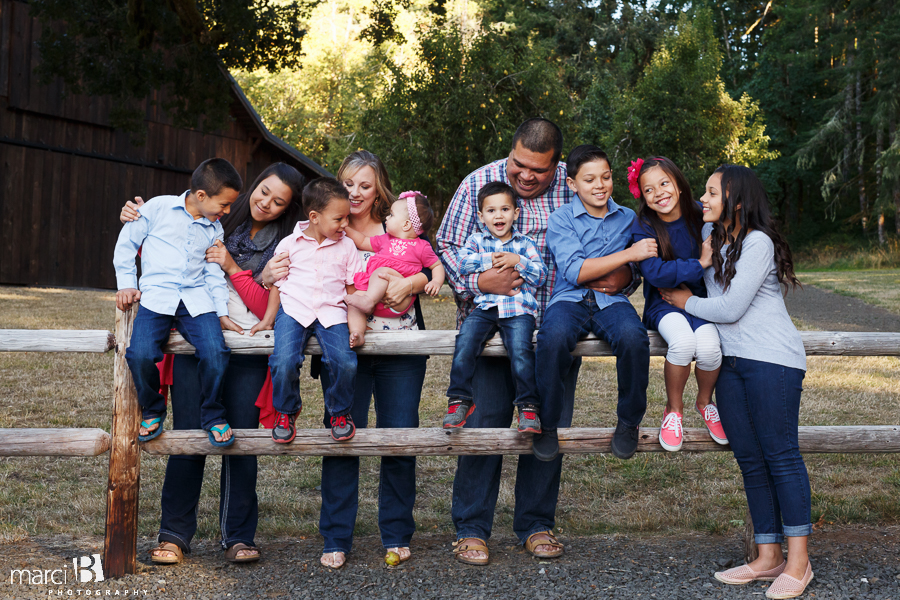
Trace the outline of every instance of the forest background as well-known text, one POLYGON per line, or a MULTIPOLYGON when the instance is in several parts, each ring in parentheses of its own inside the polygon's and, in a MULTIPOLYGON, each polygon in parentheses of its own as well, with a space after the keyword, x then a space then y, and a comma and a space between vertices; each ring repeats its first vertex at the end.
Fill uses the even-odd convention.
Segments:
MULTIPOLYGON (((41 17, 68 21, 70 36, 48 31, 41 43, 46 75, 63 75, 74 89, 118 95, 125 106, 154 87, 170 86, 178 102, 166 107, 184 121, 214 126, 228 113, 208 73, 222 65, 234 75, 271 131, 335 173, 344 155, 363 147, 376 153, 388 164, 395 190, 420 189, 441 213, 464 176, 479 166, 506 156, 517 124, 539 114, 561 125, 567 151, 579 143, 596 143, 611 155, 618 201, 634 206, 624 178, 631 160, 652 155, 668 155, 685 171, 697 198, 713 168, 727 161, 752 166, 763 179, 780 224, 809 266, 900 266, 900 7, 895 0, 692 1, 534 0, 322 0, 311 1, 171 0, 155 3, 138 0, 32 0, 31 7, 41 17), (151 50, 167 47, 166 61, 151 50)), ((140 118, 124 108, 117 118, 140 139, 140 118)))

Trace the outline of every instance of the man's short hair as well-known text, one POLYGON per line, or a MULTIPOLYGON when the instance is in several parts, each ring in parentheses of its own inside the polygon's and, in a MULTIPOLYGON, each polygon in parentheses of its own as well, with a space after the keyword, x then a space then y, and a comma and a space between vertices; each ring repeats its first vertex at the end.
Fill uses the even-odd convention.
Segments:
POLYGON ((596 146, 588 144, 578 146, 572 150, 567 158, 566 166, 567 168, 567 176, 574 179, 582 165, 587 163, 599 160, 603 160, 610 164, 608 156, 603 150, 596 146))
POLYGON ((241 177, 231 163, 225 159, 219 158, 212 158, 203 162, 196 168, 191 177, 191 192, 195 193, 201 189, 210 197, 218 195, 224 187, 240 192, 243 185, 241 177))
POLYGON ((500 181, 491 181, 484 185, 479 191, 477 197, 478 209, 480 212, 483 208, 483 203, 487 197, 499 194, 504 194, 508 196, 514 208, 517 207, 516 200, 516 195, 512 187, 504 182, 500 181))
POLYGON ((337 179, 329 177, 322 177, 312 181, 305 186, 302 193, 302 197, 303 207, 308 214, 314 211, 318 213, 322 213, 333 199, 342 199, 349 200, 349 194, 346 188, 337 179))
POLYGON ((544 118, 538 117, 526 120, 517 128, 512 141, 513 150, 519 142, 524 148, 532 152, 543 154, 552 150, 554 163, 558 162, 562 154, 563 138, 562 132, 556 124, 544 118))

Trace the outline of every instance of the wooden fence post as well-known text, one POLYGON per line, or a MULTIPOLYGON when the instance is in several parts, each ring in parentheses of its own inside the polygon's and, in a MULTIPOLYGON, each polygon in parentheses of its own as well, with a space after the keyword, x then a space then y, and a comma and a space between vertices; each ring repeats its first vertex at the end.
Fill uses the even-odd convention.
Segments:
POLYGON ((136 572, 136 551, 140 474, 140 448, 137 440, 141 414, 132 377, 125 359, 125 352, 130 342, 135 314, 139 308, 136 303, 132 309, 124 312, 116 310, 116 342, 114 366, 114 384, 115 388, 107 497, 107 511, 103 562, 106 578, 114 578, 136 572))

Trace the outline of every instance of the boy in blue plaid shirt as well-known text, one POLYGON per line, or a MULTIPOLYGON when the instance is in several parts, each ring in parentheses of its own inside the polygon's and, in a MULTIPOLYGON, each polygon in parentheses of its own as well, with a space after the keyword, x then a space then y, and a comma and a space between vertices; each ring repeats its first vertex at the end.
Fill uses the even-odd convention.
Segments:
POLYGON ((547 269, 534 242, 513 227, 519 214, 514 191, 506 182, 494 181, 483 186, 478 194, 478 217, 488 231, 472 233, 461 253, 460 273, 466 276, 493 268, 518 270, 524 282, 513 296, 482 294, 474 298, 475 308, 461 325, 456 341, 448 392, 448 411, 443 420, 444 429, 462 427, 475 409, 472 384, 476 361, 486 342, 499 330, 510 361, 516 392, 514 403, 518 410, 518 432, 540 433, 539 402, 535 381, 535 358, 532 341, 538 307, 534 293, 547 279, 547 269))

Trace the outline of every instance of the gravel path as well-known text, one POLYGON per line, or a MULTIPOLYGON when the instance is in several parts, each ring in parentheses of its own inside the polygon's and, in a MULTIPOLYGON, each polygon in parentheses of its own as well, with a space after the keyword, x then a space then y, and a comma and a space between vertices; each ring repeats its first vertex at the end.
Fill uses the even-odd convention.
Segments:
POLYGON ((801 289, 789 292, 785 299, 786 306, 790 315, 815 328, 828 331, 855 331, 900 332, 900 316, 881 308, 866 303, 860 299, 841 295, 810 285, 806 285, 801 289))
MULTIPOLYGON (((539 561, 531 557, 508 535, 491 539, 492 563, 487 567, 464 566, 452 559, 449 535, 420 535, 413 540, 413 559, 397 568, 386 568, 377 537, 358 538, 356 549, 343 569, 334 572, 318 565, 321 540, 274 540, 262 543, 264 558, 256 565, 233 565, 225 562, 221 551, 210 541, 196 546, 193 555, 178 567, 144 566, 141 573, 116 580, 87 584, 72 583, 71 558, 99 550, 102 538, 79 543, 67 537, 36 538, 17 544, 2 545, 0 598, 53 598, 60 589, 64 597, 104 597, 125 597, 125 590, 146 597, 187 599, 244 598, 375 599, 492 598, 567 599, 598 598, 723 599, 764 597, 765 584, 736 587, 721 584, 712 577, 714 571, 741 562, 741 543, 738 537, 694 535, 637 537, 627 536, 562 537, 567 553, 557 561, 539 561), (69 585, 55 586, 9 584, 8 569, 55 569, 69 563, 69 585)), ((823 599, 900 599, 900 528, 827 527, 811 536, 810 551, 816 576, 804 597, 823 599)), ((147 560, 152 540, 139 541, 139 560, 147 560)))

